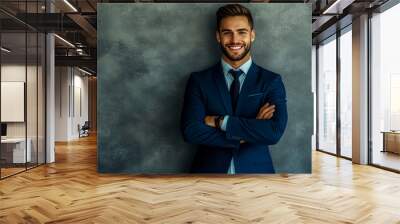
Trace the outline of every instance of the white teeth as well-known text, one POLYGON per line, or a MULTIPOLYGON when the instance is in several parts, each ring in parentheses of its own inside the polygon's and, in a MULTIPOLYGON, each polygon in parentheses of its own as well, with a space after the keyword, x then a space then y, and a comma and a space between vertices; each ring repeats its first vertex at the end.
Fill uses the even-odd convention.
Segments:
POLYGON ((241 48, 241 46, 230 46, 232 47, 228 47, 234 50, 237 50, 241 48))

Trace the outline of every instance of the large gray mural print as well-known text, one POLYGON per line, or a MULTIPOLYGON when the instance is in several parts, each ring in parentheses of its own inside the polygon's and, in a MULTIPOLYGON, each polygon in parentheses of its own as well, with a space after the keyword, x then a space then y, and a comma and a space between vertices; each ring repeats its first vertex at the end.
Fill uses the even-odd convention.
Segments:
MULTIPOLYGON (((98 9, 98 171, 104 173, 188 173, 197 147, 184 142, 180 129, 180 119, 186 83, 191 72, 203 70, 218 62, 221 55, 215 36, 216 23, 215 12, 222 4, 183 3, 178 4, 168 3, 138 3, 114 4, 100 3, 98 9)), ((276 173, 311 173, 311 139, 313 127, 313 96, 311 90, 311 10, 310 4, 283 4, 249 3, 244 5, 250 9, 254 18, 256 38, 252 48, 252 58, 255 63, 281 76, 286 88, 288 115, 288 123, 284 134, 278 144, 271 146, 270 151, 276 173)))

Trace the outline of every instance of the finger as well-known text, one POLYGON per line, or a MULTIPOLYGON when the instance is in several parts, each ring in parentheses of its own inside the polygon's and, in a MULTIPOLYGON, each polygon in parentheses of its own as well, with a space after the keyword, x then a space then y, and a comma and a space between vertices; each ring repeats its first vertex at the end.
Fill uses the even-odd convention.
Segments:
POLYGON ((268 120, 272 118, 274 113, 275 112, 272 112, 267 114, 262 118, 268 120))
POLYGON ((268 116, 270 116, 268 115, 275 112, 275 109, 272 109, 270 110, 265 113, 264 112, 262 116, 260 117, 265 118, 268 116))
POLYGON ((260 110, 257 115, 256 118, 257 119, 261 119, 262 117, 262 115, 275 108, 275 105, 269 105, 269 103, 266 103, 260 110))
POLYGON ((271 105, 269 106, 264 110, 270 111, 273 110, 275 110, 275 105, 271 105))
POLYGON ((258 112, 257 116, 256 117, 257 119, 260 118, 264 110, 263 109, 262 107, 258 112))
POLYGON ((261 110, 257 116, 257 119, 262 119, 262 118, 264 115, 265 114, 270 110, 268 108, 264 108, 266 109, 261 110))
POLYGON ((260 109, 257 114, 256 118, 260 118, 261 116, 264 112, 264 110, 260 109))
POLYGON ((263 114, 257 117, 257 119, 265 119, 267 113, 263 113, 263 114))
POLYGON ((261 119, 270 119, 273 115, 274 111, 271 111, 267 113, 262 116, 261 119))
POLYGON ((271 111, 275 111, 275 106, 273 105, 271 106, 270 106, 265 109, 261 112, 260 117, 261 117, 265 116, 263 115, 270 112, 271 111))
POLYGON ((272 114, 269 114, 261 118, 263 120, 268 120, 272 118, 272 114))
POLYGON ((258 110, 261 111, 269 106, 269 103, 266 103, 258 110))
POLYGON ((266 103, 261 107, 264 108, 265 108, 269 106, 269 103, 268 102, 266 103))
POLYGON ((263 107, 261 108, 258 114, 260 115, 266 112, 267 111, 271 110, 271 109, 275 108, 275 105, 269 105, 271 106, 263 107))
POLYGON ((211 118, 210 120, 211 116, 206 116, 204 119, 205 125, 206 123, 209 127, 211 124, 211 118))

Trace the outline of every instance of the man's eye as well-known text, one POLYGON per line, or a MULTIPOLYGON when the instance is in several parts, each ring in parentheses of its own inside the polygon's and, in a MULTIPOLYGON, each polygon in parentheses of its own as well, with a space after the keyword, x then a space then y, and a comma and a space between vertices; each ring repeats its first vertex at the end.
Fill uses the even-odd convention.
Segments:
POLYGON ((248 33, 246 32, 239 32, 240 35, 244 35, 248 33))

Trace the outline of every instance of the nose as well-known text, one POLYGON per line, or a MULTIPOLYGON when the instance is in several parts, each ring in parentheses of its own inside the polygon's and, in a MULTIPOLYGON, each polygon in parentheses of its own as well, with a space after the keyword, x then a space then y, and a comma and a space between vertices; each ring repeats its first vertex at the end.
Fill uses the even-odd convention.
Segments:
POLYGON ((240 39, 239 38, 238 34, 234 33, 233 33, 232 38, 232 42, 234 43, 238 43, 236 42, 240 39))

